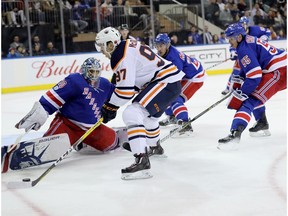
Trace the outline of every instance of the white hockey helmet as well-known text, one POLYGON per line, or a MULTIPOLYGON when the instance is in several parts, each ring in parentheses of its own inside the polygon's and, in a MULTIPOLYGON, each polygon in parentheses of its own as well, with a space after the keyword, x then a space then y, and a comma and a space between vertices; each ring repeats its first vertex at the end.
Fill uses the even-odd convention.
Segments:
POLYGON ((118 30, 112 27, 108 27, 106 28, 105 28, 98 33, 95 39, 95 46, 97 51, 100 52, 102 51, 102 49, 106 52, 110 53, 113 52, 116 47, 121 41, 121 35, 118 30), (110 52, 107 51, 107 44, 108 42, 112 42, 114 46, 114 49, 110 52))

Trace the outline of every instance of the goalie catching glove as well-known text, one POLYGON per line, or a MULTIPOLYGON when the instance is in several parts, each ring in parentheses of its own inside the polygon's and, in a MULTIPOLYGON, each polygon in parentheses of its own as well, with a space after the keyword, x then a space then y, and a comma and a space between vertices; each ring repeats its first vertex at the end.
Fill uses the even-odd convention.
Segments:
POLYGON ((243 91, 236 89, 238 90, 234 90, 230 97, 228 101, 228 107, 229 109, 233 109, 238 110, 241 106, 243 102, 247 99, 248 99, 248 96, 245 94, 241 92, 243 91))
POLYGON ((38 100, 37 102, 35 102, 33 107, 30 112, 15 125, 15 127, 19 129, 24 128, 26 132, 27 132, 32 125, 35 124, 35 125, 32 129, 38 131, 40 128, 46 121, 49 116, 49 115, 47 112, 40 103, 38 100))
POLYGON ((103 105, 103 106, 101 110, 102 115, 103 119, 103 123, 105 123, 109 122, 109 121, 114 119, 116 117, 117 111, 119 108, 119 107, 114 105, 107 102, 103 105))

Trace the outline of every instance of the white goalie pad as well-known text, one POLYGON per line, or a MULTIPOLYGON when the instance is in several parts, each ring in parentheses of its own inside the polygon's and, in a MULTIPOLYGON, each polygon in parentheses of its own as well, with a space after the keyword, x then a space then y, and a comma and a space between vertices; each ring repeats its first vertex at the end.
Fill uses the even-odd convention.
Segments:
POLYGON ((25 168, 44 164, 55 161, 70 147, 70 141, 68 135, 65 133, 59 134, 30 140, 19 143, 14 150, 8 153, 9 146, 3 146, 1 149, 1 153, 2 158, 1 159, 2 173, 6 172, 10 170, 16 170, 25 168))

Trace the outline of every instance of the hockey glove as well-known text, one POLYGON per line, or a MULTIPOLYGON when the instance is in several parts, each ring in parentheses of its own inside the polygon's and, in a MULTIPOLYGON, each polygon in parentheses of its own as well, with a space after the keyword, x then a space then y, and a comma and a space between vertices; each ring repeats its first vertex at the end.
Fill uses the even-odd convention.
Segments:
POLYGON ((103 106, 101 110, 102 115, 103 119, 103 123, 106 123, 111 120, 115 118, 117 113, 117 111, 119 108, 119 107, 114 105, 107 102, 103 105, 103 106))
POLYGON ((26 133, 30 127, 34 124, 36 125, 31 129, 38 131, 36 130, 39 130, 41 126, 45 123, 49 115, 47 112, 40 103, 38 100, 37 102, 35 102, 33 107, 29 113, 18 122, 15 126, 17 129, 25 128, 26 133))
POLYGON ((229 49, 230 53, 230 59, 233 60, 237 60, 238 56, 236 49, 237 48, 230 47, 230 51, 229 49))
POLYGON ((268 42, 269 37, 265 35, 263 35, 259 38, 262 40, 266 42, 268 42))
POLYGON ((244 78, 238 75, 234 75, 234 73, 231 78, 231 81, 230 88, 233 88, 230 90, 233 90, 240 89, 244 81, 244 78))
POLYGON ((245 94, 241 92, 243 91, 236 89, 238 90, 234 90, 231 95, 228 101, 228 109, 233 109, 238 110, 241 106, 243 102, 247 99, 248 99, 248 96, 245 94))

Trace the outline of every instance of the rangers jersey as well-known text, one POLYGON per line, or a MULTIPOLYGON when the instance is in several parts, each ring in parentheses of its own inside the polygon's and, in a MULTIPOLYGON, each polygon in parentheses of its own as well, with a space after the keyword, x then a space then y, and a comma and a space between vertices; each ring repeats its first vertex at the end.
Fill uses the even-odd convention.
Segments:
POLYGON ((131 99, 132 99, 136 92, 144 88, 151 82, 173 83, 182 79, 185 74, 180 70, 172 63, 164 59, 158 55, 153 52, 148 46, 142 45, 135 40, 129 40, 123 41, 117 46, 111 57, 111 66, 113 70, 116 75, 116 84, 115 89, 111 97, 109 102, 117 106, 122 106, 131 99))
POLYGON ((237 50, 239 62, 239 75, 245 78, 245 82, 243 84, 241 88, 242 92, 248 95, 252 93, 256 88, 260 82, 262 77, 262 73, 269 73, 274 71, 282 67, 286 67, 287 55, 286 51, 278 49, 264 41, 256 37, 250 36, 251 35, 246 35, 243 40, 238 46, 236 50, 237 50))
POLYGON ((183 79, 192 79, 193 82, 202 82, 206 79, 206 74, 203 68, 201 63, 195 58, 190 57, 186 55, 182 52, 178 51, 175 47, 171 45, 166 55, 164 58, 170 61, 175 65, 176 65, 178 69, 184 71, 185 75, 183 79))
POLYGON ((101 118, 101 109, 104 103, 111 95, 115 87, 106 79, 100 76, 95 88, 89 85, 82 75, 78 73, 73 73, 75 74, 71 74, 57 84, 50 90, 45 93, 39 100, 41 104, 44 108, 50 115, 58 110, 62 115, 81 128, 84 129, 90 128, 92 126, 101 118))
POLYGON ((271 33, 272 32, 268 29, 263 27, 257 26, 249 26, 248 29, 248 33, 246 33, 252 36, 254 36, 258 38, 262 37, 263 35, 267 36, 267 40, 270 37, 271 33))

